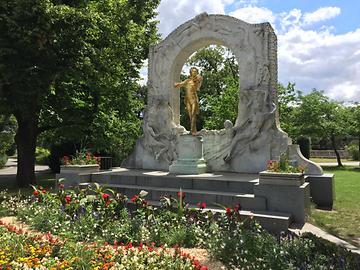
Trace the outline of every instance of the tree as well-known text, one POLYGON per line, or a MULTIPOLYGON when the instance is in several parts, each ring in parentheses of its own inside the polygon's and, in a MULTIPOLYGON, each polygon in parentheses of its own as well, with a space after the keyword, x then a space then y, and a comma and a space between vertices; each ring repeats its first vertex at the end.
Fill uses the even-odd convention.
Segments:
POLYGON ((15 137, 18 153, 18 165, 17 180, 20 187, 34 182, 35 147, 38 135, 44 131, 66 126, 74 129, 80 126, 88 126, 99 111, 106 112, 109 107, 118 117, 124 117, 131 111, 128 102, 137 86, 135 81, 139 76, 139 70, 143 61, 147 56, 149 44, 153 43, 158 37, 156 33, 155 8, 159 5, 159 0, 83 0, 79 1, 67 0, 1 0, 0 6, 0 111, 14 115, 19 125, 15 137))
POLYGON ((339 139, 344 138, 347 134, 347 128, 349 124, 349 115, 346 109, 342 104, 332 101, 327 97, 321 91, 313 90, 310 94, 300 97, 300 104, 294 113, 294 123, 298 128, 299 132, 303 135, 307 135, 313 138, 322 138, 330 140, 332 148, 336 154, 338 165, 342 166, 340 155, 338 151, 338 145, 339 139))
POLYGON ((299 105, 300 100, 300 96, 303 95, 301 91, 295 89, 295 83, 291 83, 289 82, 286 87, 282 84, 278 84, 277 91, 278 89, 278 101, 279 119, 281 127, 291 138, 295 138, 299 136, 299 132, 295 123, 294 115, 296 110, 299 105))
MULTIPOLYGON (((187 65, 199 67, 201 70, 201 74, 204 79, 199 94, 201 112, 198 118, 198 128, 201 129, 203 127, 207 129, 221 129, 225 120, 230 120, 234 123, 237 117, 238 99, 239 84, 238 65, 234 55, 233 55, 229 49, 219 46, 209 46, 199 50, 188 60, 187 65)), ((181 104, 181 123, 187 123, 186 116, 183 104, 181 104)))
POLYGON ((351 104, 347 109, 350 116, 350 123, 348 127, 349 127, 349 133, 351 137, 359 139, 358 140, 358 152, 360 155, 360 104, 358 103, 354 103, 356 104, 351 104))

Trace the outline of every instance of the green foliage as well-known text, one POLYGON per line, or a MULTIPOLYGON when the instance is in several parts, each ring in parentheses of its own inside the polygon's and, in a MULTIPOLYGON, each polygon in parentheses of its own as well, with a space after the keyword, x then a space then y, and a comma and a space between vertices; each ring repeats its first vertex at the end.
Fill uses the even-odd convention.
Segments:
MULTIPOLYGON (((224 120, 230 120, 234 123, 237 117, 239 84, 238 65, 234 55, 226 48, 219 46, 210 46, 199 50, 188 60, 187 65, 195 66, 201 68, 201 74, 204 79, 199 93, 200 109, 200 113, 197 120, 197 124, 199 131, 201 128, 212 129, 220 129, 224 128, 224 120)), ((187 128, 187 115, 183 104, 181 104, 181 123, 187 128)))
POLYGON ((0 154, 5 154, 6 152, 14 142, 14 138, 16 125, 16 122, 14 118, 8 115, 0 115, 0 154))
POLYGON ((296 109, 299 104, 299 99, 302 94, 301 91, 295 89, 295 83, 290 83, 290 81, 286 87, 279 83, 277 89, 278 98, 278 102, 279 118, 281 127, 284 131, 288 133, 290 137, 296 137, 297 132, 297 128, 295 122, 295 116, 294 114, 296 109))
POLYGON ((348 146, 348 148, 347 148, 350 154, 352 159, 355 160, 360 160, 359 146, 357 141, 355 141, 351 142, 348 146))
MULTIPOLYGON (((140 245, 145 242, 148 246, 173 245, 180 245, 184 247, 206 247, 215 258, 222 261, 229 269, 356 269, 360 266, 360 255, 349 253, 344 249, 326 241, 315 237, 310 234, 300 238, 293 234, 282 234, 276 237, 267 233, 251 218, 246 218, 241 215, 240 206, 226 209, 225 213, 219 213, 215 214, 202 208, 196 209, 190 209, 183 201, 183 194, 179 194, 180 201, 170 197, 162 199, 162 207, 158 208, 148 205, 145 199, 147 192, 143 191, 131 199, 132 212, 127 209, 127 198, 108 189, 95 185, 86 189, 78 190, 66 190, 60 185, 57 193, 51 193, 41 188, 34 187, 34 192, 32 198, 25 200, 2 193, 0 209, 8 208, 8 212, 15 213, 20 219, 37 229, 46 232, 50 232, 67 239, 66 243, 82 242, 82 244, 106 241, 115 245, 120 242, 128 243, 128 249, 133 245, 140 245)), ((76 255, 82 259, 90 255, 78 246, 67 246, 62 250, 58 250, 56 254, 60 258, 76 255)))
POLYGON ((40 147, 36 147, 35 156, 36 160, 36 164, 44 165, 48 165, 49 164, 50 150, 49 150, 45 148, 40 147))
POLYGON ((301 153, 302 153, 305 158, 309 159, 310 157, 311 145, 311 141, 310 137, 304 136, 299 136, 296 141, 297 144, 299 145, 301 153))
MULTIPOLYGON (((52 134, 55 140, 60 132, 69 141, 77 143, 87 137, 101 136, 95 133, 98 129, 93 125, 97 121, 112 120, 114 116, 120 119, 117 124, 132 121, 132 117, 135 95, 138 88, 136 81, 139 77, 139 70, 147 56, 149 46, 158 39, 156 32, 155 10, 159 4, 159 0, 134 1, 130 0, 74 1, 60 1, 42 0, 38 1, 16 0, 6 0, 0 2, 0 88, 0 111, 14 114, 18 121, 18 150, 22 151, 26 142, 35 151, 36 138, 41 132, 55 130, 52 134), (102 114, 112 115, 109 119, 102 114)), ((20 162, 21 172, 29 171, 29 167, 20 162)), ((27 173, 23 184, 30 181, 33 175, 27 173)), ((29 156, 27 160, 32 160, 31 151, 24 154, 29 156)), ((64 141, 54 140, 59 144, 64 141)), ((101 130, 105 135, 108 131, 101 130)), ((131 129, 126 132, 133 134, 131 129)), ((113 137, 120 135, 115 133, 113 137)))

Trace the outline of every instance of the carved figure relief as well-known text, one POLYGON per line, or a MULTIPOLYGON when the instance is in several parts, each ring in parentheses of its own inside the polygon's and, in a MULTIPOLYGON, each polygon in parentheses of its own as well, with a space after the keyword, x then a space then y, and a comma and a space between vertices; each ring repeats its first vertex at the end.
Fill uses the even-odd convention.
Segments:
POLYGON ((241 99, 246 102, 246 106, 248 109, 248 114, 241 124, 233 128, 234 135, 231 141, 227 155, 223 158, 225 162, 229 162, 234 156, 242 153, 247 149, 253 151, 257 150, 256 144, 256 140, 261 139, 268 135, 267 131, 273 126, 273 119, 276 107, 274 103, 270 108, 266 105, 267 96, 265 91, 246 91, 241 94, 241 99))
POLYGON ((172 117, 172 111, 168 103, 162 100, 155 101, 156 105, 149 108, 145 111, 144 121, 143 128, 144 138, 143 143, 143 147, 153 154, 154 154, 156 160, 164 160, 170 163, 176 158, 176 151, 175 146, 177 135, 176 128, 171 121, 172 117))

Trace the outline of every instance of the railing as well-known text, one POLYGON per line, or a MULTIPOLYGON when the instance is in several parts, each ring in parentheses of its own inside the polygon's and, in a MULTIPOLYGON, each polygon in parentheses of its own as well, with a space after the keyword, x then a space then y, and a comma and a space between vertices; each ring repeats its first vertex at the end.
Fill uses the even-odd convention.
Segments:
POLYGON ((112 157, 99 157, 100 159, 100 170, 107 170, 111 168, 112 166, 112 157))
MULTIPOLYGON (((336 155, 334 151, 332 150, 311 150, 310 156, 313 158, 336 158, 336 155)), ((348 158, 349 156, 349 152, 346 150, 338 150, 339 153, 341 158, 348 158)))

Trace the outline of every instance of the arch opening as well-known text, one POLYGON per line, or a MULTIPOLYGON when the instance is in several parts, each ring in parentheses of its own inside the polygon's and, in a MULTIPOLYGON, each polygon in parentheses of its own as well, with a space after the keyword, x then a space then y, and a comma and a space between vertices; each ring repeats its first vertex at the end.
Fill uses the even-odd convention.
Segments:
MULTIPOLYGON (((211 130, 218 130, 223 129, 225 120, 230 120, 233 124, 236 121, 238 109, 240 83, 239 74, 239 66, 235 54, 226 46, 215 44, 211 44, 200 48, 188 56, 180 71, 177 69, 178 74, 174 74, 179 81, 183 81, 187 79, 189 75, 190 67, 195 67, 199 69, 199 74, 203 77, 202 85, 198 94, 200 112, 197 116, 196 126, 198 131, 202 129, 211 130)), ((186 111, 184 102, 185 96, 185 89, 176 89, 174 95, 175 96, 179 95, 179 122, 186 130, 190 130, 190 123, 188 115, 186 111)))

